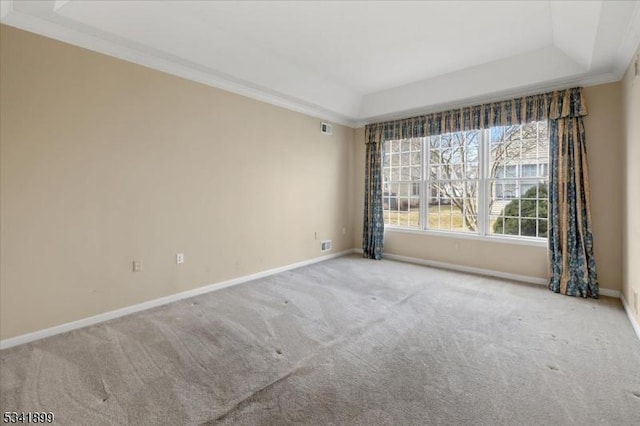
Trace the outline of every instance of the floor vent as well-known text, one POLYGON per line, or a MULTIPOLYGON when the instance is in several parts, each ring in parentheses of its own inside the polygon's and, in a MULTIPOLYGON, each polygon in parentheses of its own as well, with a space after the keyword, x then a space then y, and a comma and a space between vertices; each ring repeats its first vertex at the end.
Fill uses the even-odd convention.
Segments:
POLYGON ((332 241, 330 240, 326 240, 321 242, 321 252, 331 251, 330 250, 332 249, 332 241))

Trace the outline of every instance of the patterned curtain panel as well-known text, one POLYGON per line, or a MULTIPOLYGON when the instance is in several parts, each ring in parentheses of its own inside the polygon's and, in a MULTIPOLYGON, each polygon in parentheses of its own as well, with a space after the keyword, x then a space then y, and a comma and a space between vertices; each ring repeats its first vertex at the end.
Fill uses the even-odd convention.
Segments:
POLYGON ((552 274, 549 285, 550 290, 567 295, 598 298, 599 290, 593 248, 593 237, 591 228, 590 195, 583 118, 587 113, 581 89, 572 89, 566 91, 552 100, 549 113, 550 145, 550 155, 549 210, 550 217, 549 250, 552 274))
POLYGON ((382 244, 383 230, 381 180, 381 149, 383 141, 425 137, 445 133, 527 123, 533 121, 549 120, 550 138, 550 155, 549 210, 550 218, 549 246, 552 275, 549 286, 550 290, 568 295, 598 298, 598 285, 593 250, 589 196, 589 187, 583 118, 587 113, 581 87, 468 107, 393 121, 371 124, 366 127, 367 159, 363 247, 365 257, 380 259, 382 255, 382 244))
POLYGON ((377 132, 367 128, 366 133, 366 141, 365 191, 363 239, 362 245, 364 257, 378 260, 382 259, 384 228, 381 165, 382 141, 377 132))
POLYGON ((382 146, 385 141, 413 138, 419 138, 443 133, 525 123, 547 119, 549 107, 557 93, 549 93, 484 104, 409 118, 367 125, 365 130, 366 150, 366 167, 363 234, 363 249, 364 257, 376 259, 382 258, 384 228, 382 195, 381 156, 382 146))

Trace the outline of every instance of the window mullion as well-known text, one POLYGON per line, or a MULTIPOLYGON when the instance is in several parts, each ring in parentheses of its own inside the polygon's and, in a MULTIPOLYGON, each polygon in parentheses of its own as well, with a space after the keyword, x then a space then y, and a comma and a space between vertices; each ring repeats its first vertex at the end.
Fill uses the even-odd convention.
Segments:
POLYGON ((480 158, 479 165, 478 200, 478 229, 480 235, 487 235, 487 226, 489 221, 488 206, 488 181, 487 177, 488 173, 488 161, 487 136, 488 130, 483 128, 479 133, 480 139, 479 154, 480 158))
POLYGON ((422 180, 421 203, 421 207, 420 211, 421 217, 421 228, 424 230, 428 229, 427 223, 428 217, 428 206, 429 198, 427 194, 429 184, 428 183, 428 176, 429 176, 427 171, 429 166, 429 147, 428 138, 429 137, 425 136, 422 141, 423 152, 422 159, 422 180))

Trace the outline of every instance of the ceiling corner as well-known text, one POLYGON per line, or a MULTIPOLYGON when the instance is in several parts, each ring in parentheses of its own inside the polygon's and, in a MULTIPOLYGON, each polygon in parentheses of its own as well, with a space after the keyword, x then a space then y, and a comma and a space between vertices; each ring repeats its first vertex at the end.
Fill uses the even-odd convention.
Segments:
POLYGON ((55 0, 53 8, 54 12, 57 12, 64 7, 70 3, 71 3, 72 0, 55 0))
POLYGON ((553 44, 557 48, 587 71, 591 70, 603 1, 581 1, 577 9, 576 2, 566 1, 555 1, 550 2, 553 44))

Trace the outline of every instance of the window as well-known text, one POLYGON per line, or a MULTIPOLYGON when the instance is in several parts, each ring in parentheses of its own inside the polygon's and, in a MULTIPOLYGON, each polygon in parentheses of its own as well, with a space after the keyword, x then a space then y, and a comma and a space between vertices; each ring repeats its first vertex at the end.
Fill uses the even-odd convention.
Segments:
POLYGON ((546 120, 527 124, 451 133, 416 139, 385 141, 383 148, 383 207, 385 224, 390 226, 425 230, 445 231, 488 236, 504 235, 518 237, 547 238, 548 141, 546 120))
POLYGON ((420 214, 422 175, 422 140, 389 141, 384 144, 383 161, 383 177, 384 183, 383 204, 385 224, 415 228, 420 226, 420 214))

